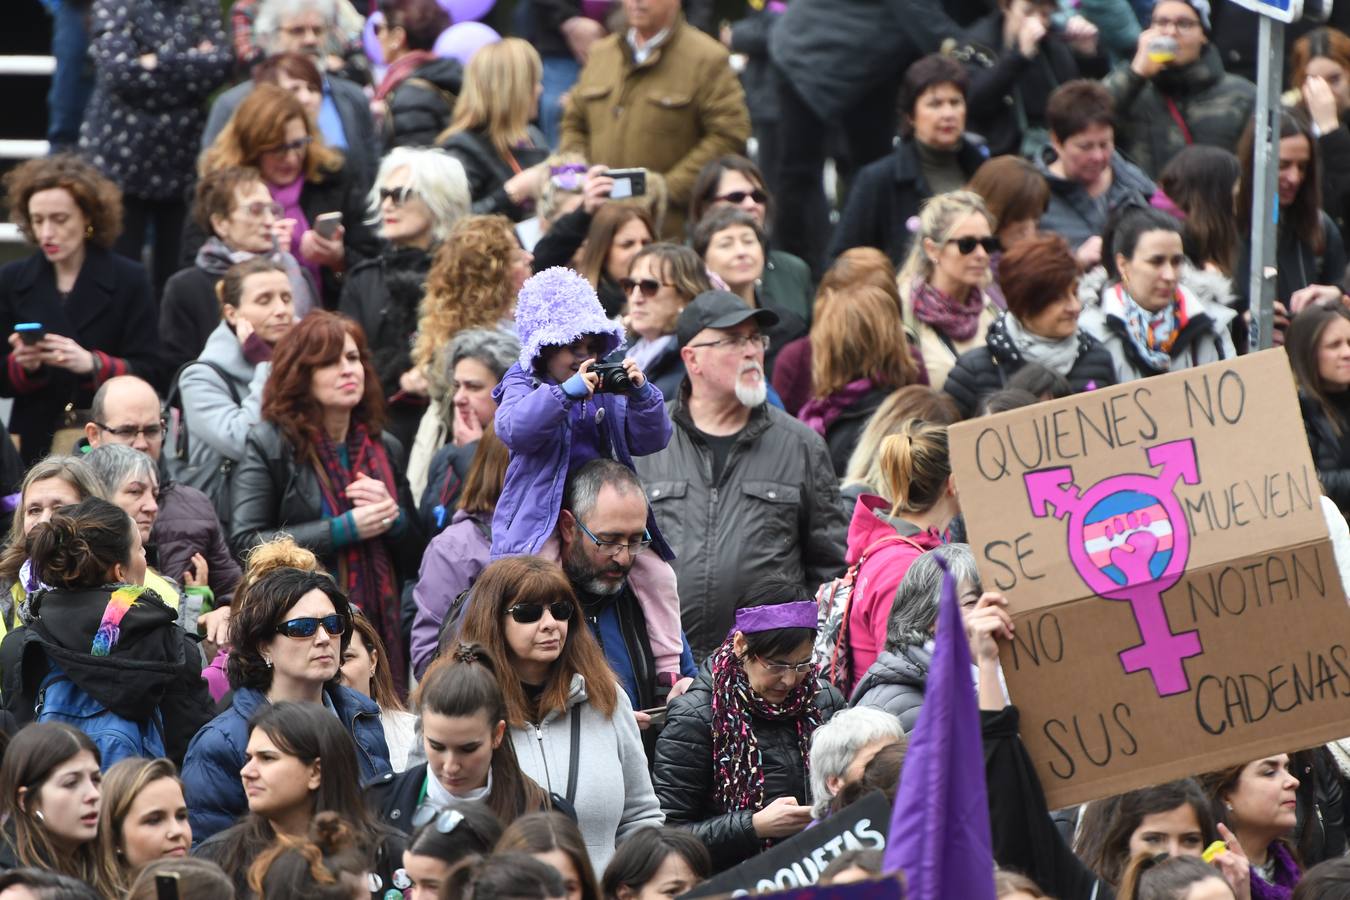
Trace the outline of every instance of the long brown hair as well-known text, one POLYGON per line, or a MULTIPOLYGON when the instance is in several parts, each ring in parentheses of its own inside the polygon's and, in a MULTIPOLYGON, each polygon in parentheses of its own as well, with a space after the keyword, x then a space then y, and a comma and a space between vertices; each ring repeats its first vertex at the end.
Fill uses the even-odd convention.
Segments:
POLYGON ((437 249, 426 282, 426 292, 422 302, 413 359, 418 366, 431 367, 439 350, 459 332, 472 328, 495 328, 508 311, 514 299, 510 270, 512 256, 520 247, 510 220, 500 215, 475 215, 459 220, 437 249))
POLYGON ((1350 311, 1339 303, 1312 304, 1294 317, 1288 329, 1285 341, 1289 361, 1299 389, 1304 396, 1318 403, 1337 437, 1344 434, 1350 424, 1346 422, 1332 401, 1331 394, 1320 374, 1318 364, 1319 346, 1328 326, 1338 318, 1350 320, 1350 311))
POLYGON ((360 610, 353 608, 351 618, 353 637, 360 639, 368 654, 375 659, 375 666, 370 686, 371 698, 383 712, 388 711, 406 712, 406 707, 398 695, 388 663, 388 656, 385 645, 374 626, 360 610))
POLYGON ((126 818, 137 798, 147 786, 162 779, 170 779, 182 786, 177 769, 173 762, 165 758, 152 759, 132 757, 119 761, 105 773, 101 791, 100 818, 97 840, 100 865, 109 881, 118 886, 118 896, 128 890, 136 874, 125 860, 122 831, 126 818))
POLYGON ((495 420, 489 422, 484 428, 471 464, 465 478, 460 497, 459 508, 467 513, 490 515, 494 512, 503 487, 510 456, 508 449, 502 440, 495 435, 495 420))
POLYGON ((822 292, 816 304, 817 315, 810 329, 812 387, 815 398, 828 397, 858 378, 870 378, 877 387, 898 388, 916 379, 917 371, 906 337, 894 280, 887 289, 865 284, 856 286, 847 292, 822 292))
POLYGON ((484 569, 474 586, 460 631, 460 641, 482 645, 497 670, 503 673, 502 688, 510 728, 523 727, 534 715, 518 678, 505 675, 513 671, 512 656, 504 635, 506 610, 517 603, 537 603, 570 602, 574 608, 560 656, 550 667, 548 679, 538 700, 537 714, 541 718, 551 711, 566 712, 573 674, 581 674, 584 679, 589 702, 607 717, 613 715, 617 702, 617 679, 587 627, 580 620, 581 609, 570 583, 558 565, 535 556, 517 556, 497 560, 484 569))
MULTIPOLYGON (((484 716, 492 729, 509 718, 502 684, 491 656, 482 646, 461 643, 451 648, 430 666, 419 684, 414 703, 422 716, 429 712, 449 717, 484 716)), ((491 768, 492 791, 484 803, 505 825, 521 816, 544 809, 549 799, 543 788, 522 771, 511 739, 508 734, 492 753, 491 768)))
POLYGON ((341 153, 325 144, 316 124, 311 121, 299 99, 289 91, 276 84, 257 84, 242 101, 213 143, 202 153, 199 163, 199 174, 204 175, 217 169, 230 166, 257 166, 263 152, 284 143, 286 124, 297 118, 304 123, 311 142, 305 152, 304 179, 316 183, 322 181, 327 174, 341 170, 344 161, 341 153))
POLYGON ((580 881, 582 900, 600 900, 600 891, 584 840, 576 823, 559 812, 547 812, 524 816, 509 824, 494 849, 495 853, 521 852, 533 855, 560 851, 570 859, 580 881))
POLYGON ((277 424, 302 459, 313 446, 314 435, 321 426, 322 412, 312 393, 312 377, 315 369, 335 362, 342 354, 346 336, 351 336, 359 353, 364 372, 364 394, 351 413, 353 421, 364 423, 375 437, 381 431, 385 417, 384 398, 379 379, 372 365, 365 335, 359 324, 344 316, 322 310, 314 310, 293 326, 276 345, 270 374, 264 388, 261 413, 264 420, 277 424))
POLYGON ((629 222, 635 219, 642 220, 654 242, 657 236, 651 214, 644 207, 611 202, 602 206, 596 213, 592 220, 577 269, 592 285, 598 287, 601 278, 606 275, 605 267, 616 233, 629 222))

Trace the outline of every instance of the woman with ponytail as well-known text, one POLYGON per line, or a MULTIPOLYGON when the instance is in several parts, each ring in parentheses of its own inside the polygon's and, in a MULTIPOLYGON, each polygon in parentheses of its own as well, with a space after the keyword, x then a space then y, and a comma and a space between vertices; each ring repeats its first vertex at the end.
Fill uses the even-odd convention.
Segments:
POLYGON ((879 458, 885 497, 864 493, 858 499, 849 528, 846 561, 858 569, 844 634, 850 654, 851 670, 848 686, 850 690, 875 661, 886 643, 888 623, 898 587, 912 563, 925 552, 943 544, 943 534, 960 510, 948 452, 947 427, 914 419, 880 443, 879 458))
POLYGON ((669 825, 688 827, 708 848, 714 871, 722 871, 801 831, 811 820, 812 799, 809 786, 809 747, 814 730, 845 705, 840 693, 819 678, 812 651, 816 630, 816 603, 800 583, 767 578, 752 586, 738 609, 732 629, 686 693, 668 703, 668 724, 657 740, 653 780, 669 825))
POLYGON ((177 613, 153 590, 145 586, 146 560, 140 532, 127 513, 106 500, 92 498, 56 510, 48 521, 36 524, 27 534, 26 549, 36 579, 50 589, 36 591, 28 597, 28 627, 9 633, 0 648, 4 703, 20 724, 80 708, 87 717, 90 703, 102 710, 85 725, 102 751, 105 767, 135 752, 121 737, 138 727, 143 751, 181 762, 192 737, 212 716, 213 709, 201 672, 201 654, 196 643, 177 626, 177 613), (111 723, 107 714, 125 721, 111 723))

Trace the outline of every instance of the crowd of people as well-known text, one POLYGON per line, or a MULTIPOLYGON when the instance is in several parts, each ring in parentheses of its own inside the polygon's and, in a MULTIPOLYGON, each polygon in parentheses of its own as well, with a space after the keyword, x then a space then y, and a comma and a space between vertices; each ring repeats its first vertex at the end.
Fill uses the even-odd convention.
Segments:
MULTIPOLYGON (((0 394, 14 402, 0 445, 0 493, 12 495, 13 523, 0 556, 0 898, 340 898, 642 900, 678 896, 879 791, 893 800, 924 701, 945 576, 955 580, 975 672, 999 898, 1322 900, 1349 897, 1350 737, 1051 812, 998 665, 1011 625, 1006 599, 983 586, 966 531, 947 428, 960 421, 1230 359, 1252 350, 1248 280, 1254 153, 1254 22, 1234 4, 1191 0, 794 0, 747 4, 719 27, 701 0, 520 0, 508 35, 460 59, 439 49, 454 15, 438 0, 236 0, 226 12, 201 0, 54 0, 58 72, 50 99, 53 155, 15 165, 3 179, 11 218, 37 251, 0 269, 0 394), (839 589, 849 597, 839 621, 821 614, 839 589)), ((1332 527, 1350 514, 1350 183, 1350 11, 1326 25, 1291 27, 1280 132, 1275 340, 1285 346, 1332 527)), ((877 848, 845 852, 820 874, 824 884, 888 876, 877 848)))

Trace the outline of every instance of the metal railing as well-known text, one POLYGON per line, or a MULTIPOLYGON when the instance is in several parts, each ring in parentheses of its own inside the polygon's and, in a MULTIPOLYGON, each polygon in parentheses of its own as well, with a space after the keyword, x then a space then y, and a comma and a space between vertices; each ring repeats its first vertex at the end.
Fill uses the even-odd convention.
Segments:
MULTIPOLYGON (((55 59, 51 56, 29 55, 0 56, 0 76, 50 77, 55 72, 55 59)), ((35 158, 47 155, 50 146, 48 141, 40 139, 0 139, 0 160, 19 160, 35 158)), ((16 225, 0 223, 0 244, 18 243, 23 240, 16 225)))

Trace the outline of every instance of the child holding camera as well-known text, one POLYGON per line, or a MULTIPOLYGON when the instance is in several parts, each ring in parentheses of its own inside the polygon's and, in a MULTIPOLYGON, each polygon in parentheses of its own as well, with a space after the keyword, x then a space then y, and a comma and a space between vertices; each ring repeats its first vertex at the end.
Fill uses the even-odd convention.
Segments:
MULTIPOLYGON (((502 492, 493 517, 491 558, 532 553, 560 560, 557 524, 568 476, 590 460, 606 457, 633 469, 632 456, 654 453, 666 447, 672 432, 662 395, 630 357, 619 363, 600 363, 623 343, 623 328, 606 317, 593 287, 583 276, 567 268, 553 267, 531 276, 518 294, 515 317, 523 351, 492 394, 497 401, 496 432, 511 452, 502 492)), ((674 571, 669 564, 674 555, 660 535, 650 510, 647 526, 655 552, 634 554, 628 579, 645 617, 659 682, 670 684, 677 680, 683 643, 674 571)))

